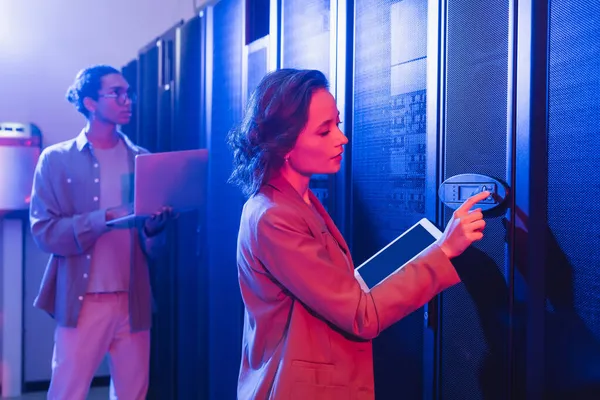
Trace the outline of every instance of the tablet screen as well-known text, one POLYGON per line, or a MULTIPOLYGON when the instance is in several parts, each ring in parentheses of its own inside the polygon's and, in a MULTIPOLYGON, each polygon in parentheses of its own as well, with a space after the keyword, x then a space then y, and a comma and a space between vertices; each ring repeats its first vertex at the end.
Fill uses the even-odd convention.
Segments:
POLYGON ((435 242, 436 238, 429 233, 422 225, 417 225, 405 233, 405 234, 362 265, 358 271, 369 289, 372 288, 409 261, 418 254, 435 242))

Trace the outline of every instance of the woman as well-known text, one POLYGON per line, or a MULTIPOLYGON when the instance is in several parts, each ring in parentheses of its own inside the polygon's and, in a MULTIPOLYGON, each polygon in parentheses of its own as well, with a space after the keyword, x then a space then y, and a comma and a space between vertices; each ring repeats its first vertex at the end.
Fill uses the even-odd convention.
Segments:
POLYGON ((440 240, 407 266, 368 292, 363 291, 353 275, 354 267, 347 245, 333 222, 308 186, 311 175, 339 172, 344 145, 349 142, 339 128, 339 112, 324 75, 320 71, 283 69, 265 76, 249 101, 247 112, 240 128, 231 132, 229 141, 234 153, 234 171, 231 178, 250 197, 244 206, 239 229, 237 260, 241 292, 245 307, 243 350, 238 386, 239 400, 260 399, 374 399, 372 350, 371 342, 381 331, 422 306, 442 290, 460 281, 449 259, 460 254, 474 241, 483 238, 484 221, 480 210, 469 212, 470 207, 490 194, 483 193, 471 199, 456 212, 440 240))

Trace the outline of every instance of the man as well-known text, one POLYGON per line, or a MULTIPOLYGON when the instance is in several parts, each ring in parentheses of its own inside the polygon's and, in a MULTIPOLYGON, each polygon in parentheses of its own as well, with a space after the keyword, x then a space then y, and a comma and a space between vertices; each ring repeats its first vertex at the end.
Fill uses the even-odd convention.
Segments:
POLYGON ((93 376, 107 352, 111 376, 111 398, 129 400, 144 399, 148 388, 151 314, 152 299, 147 259, 154 257, 165 245, 164 227, 171 215, 170 208, 160 210, 140 226, 108 228, 107 221, 126 215, 131 211, 134 157, 147 151, 134 144, 118 130, 118 126, 130 122, 132 95, 124 77, 113 67, 100 65, 81 70, 66 97, 87 118, 87 124, 76 138, 46 148, 40 156, 35 173, 30 206, 31 231, 36 244, 51 255, 34 305, 48 312, 57 321, 52 367, 52 378, 47 399, 76 400, 86 398, 93 376))

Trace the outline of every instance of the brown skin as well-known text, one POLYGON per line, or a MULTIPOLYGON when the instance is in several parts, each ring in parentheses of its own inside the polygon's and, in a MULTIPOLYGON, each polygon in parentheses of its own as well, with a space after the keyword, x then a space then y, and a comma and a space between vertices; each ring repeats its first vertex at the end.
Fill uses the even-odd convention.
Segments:
POLYGON ((126 98, 121 102, 117 96, 123 96, 129 89, 129 85, 124 77, 120 74, 110 74, 102 77, 102 85, 96 100, 89 97, 84 99, 84 105, 89 112, 87 128, 87 136, 89 141, 97 148, 110 148, 116 145, 118 140, 117 125, 123 125, 130 122, 132 106, 130 99, 126 98))
MULTIPOLYGON (((343 146, 348 143, 348 139, 339 128, 339 113, 334 98, 328 90, 321 89, 314 92, 309 108, 307 124, 300 134, 293 149, 286 156, 286 161, 279 172, 296 190, 302 197, 306 203, 310 204, 308 193, 310 177, 314 174, 332 174, 340 171, 343 146)), ((442 236, 437 242, 441 250, 451 259, 461 254, 474 242, 482 239, 485 223, 481 209, 471 210, 476 204, 489 196, 490 192, 482 192, 467 199, 461 207, 455 211, 442 236)))
MULTIPOLYGON (((117 125, 124 125, 130 122, 131 118, 132 102, 125 94, 129 91, 129 85, 126 79, 120 74, 109 74, 102 77, 102 84, 96 100, 89 97, 84 99, 84 104, 89 113, 86 129, 86 136, 93 146, 101 149, 112 148, 117 144, 119 137, 117 130, 117 125)), ((172 211, 170 207, 163 207, 146 220, 144 226, 145 233, 149 236, 153 236, 161 231, 172 216, 172 211)), ((106 212, 106 220, 108 221, 128 215, 132 212, 132 205, 109 208, 106 212)))

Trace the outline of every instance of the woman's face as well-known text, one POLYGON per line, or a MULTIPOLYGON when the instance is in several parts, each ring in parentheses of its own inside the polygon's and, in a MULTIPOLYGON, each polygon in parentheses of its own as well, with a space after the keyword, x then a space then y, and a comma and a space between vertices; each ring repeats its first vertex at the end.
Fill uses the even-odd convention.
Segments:
POLYGON ((313 93, 309 107, 307 124, 300 134, 293 149, 287 155, 287 163, 289 168, 304 176, 310 176, 314 174, 329 174, 338 172, 341 165, 343 147, 349 141, 339 128, 340 121, 335 99, 327 89, 319 89, 313 93))

